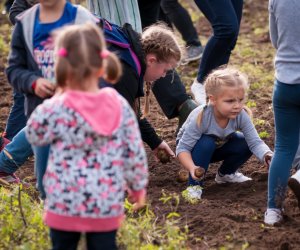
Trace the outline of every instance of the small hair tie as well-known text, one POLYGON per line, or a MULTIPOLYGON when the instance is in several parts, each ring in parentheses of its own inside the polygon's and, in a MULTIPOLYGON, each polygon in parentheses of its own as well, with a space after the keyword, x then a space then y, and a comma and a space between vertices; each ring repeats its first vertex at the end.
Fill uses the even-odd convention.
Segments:
POLYGON ((107 58, 109 56, 110 52, 108 50, 104 50, 100 52, 100 57, 103 59, 107 58))
POLYGON ((67 57, 68 53, 66 49, 67 48, 61 48, 59 49, 57 54, 61 57, 67 57))

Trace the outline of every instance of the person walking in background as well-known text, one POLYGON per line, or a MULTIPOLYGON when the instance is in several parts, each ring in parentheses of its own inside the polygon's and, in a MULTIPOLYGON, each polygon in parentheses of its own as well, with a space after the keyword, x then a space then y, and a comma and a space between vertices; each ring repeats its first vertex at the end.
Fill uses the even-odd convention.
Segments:
POLYGON ((39 106, 32 114, 28 121, 26 132, 29 142, 37 146, 52 145, 44 181, 47 197, 45 205, 45 222, 50 228, 50 236, 54 250, 76 249, 82 232, 86 234, 87 249, 117 249, 116 242, 116 233, 124 217, 123 203, 127 186, 135 211, 145 205, 146 186, 148 182, 148 171, 146 154, 144 149, 135 115, 127 101, 112 88, 99 89, 98 84, 99 77, 104 77, 111 82, 116 82, 121 74, 121 67, 117 56, 107 50, 103 36, 96 24, 86 24, 66 27, 55 35, 55 53, 57 57, 55 64, 56 81, 58 86, 65 90, 61 94, 57 94, 39 106))
POLYGON ((223 161, 216 174, 215 180, 218 184, 227 183, 239 183, 247 181, 252 179, 237 171, 250 157, 252 153, 267 166, 272 156, 272 152, 269 148, 260 138, 251 120, 248 109, 244 105, 246 98, 248 87, 248 82, 246 76, 237 70, 232 68, 222 68, 216 70, 209 74, 205 81, 205 89, 209 99, 208 105, 200 106, 191 113, 178 134, 176 142, 177 142, 176 154, 180 162, 189 172, 189 183, 185 193, 187 200, 197 200, 201 199, 203 184, 202 180, 208 168, 210 163, 215 162, 223 161), (198 171, 203 174, 197 176, 194 172, 198 171))
POLYGON ((192 92, 196 101, 200 104, 206 104, 206 98, 205 89, 203 83, 208 74, 214 69, 222 65, 226 65, 228 63, 231 53, 235 46, 238 37, 241 18, 242 16, 243 0, 195 0, 195 2, 201 11, 209 21, 213 29, 213 34, 206 44, 197 75, 191 87, 192 92))
POLYGON ((274 156, 269 170, 268 191, 268 201, 264 219, 265 223, 271 225, 282 221, 283 217, 282 210, 285 197, 286 188, 288 184, 296 196, 300 208, 300 174, 299 169, 288 181, 292 164, 299 146, 300 118, 300 48, 299 44, 300 24, 299 16, 300 2, 291 0, 284 1, 270 0, 269 3, 270 27, 270 33, 271 41, 276 50, 275 61, 275 80, 273 94, 273 104, 275 123, 275 145, 274 156))
POLYGON ((180 33, 182 37, 186 44, 186 52, 184 57, 181 63, 183 65, 188 63, 194 61, 201 59, 203 52, 204 48, 201 43, 199 39, 197 31, 194 26, 190 16, 186 9, 182 7, 178 0, 162 0, 160 5, 162 10, 172 24, 174 24, 176 28, 180 33))

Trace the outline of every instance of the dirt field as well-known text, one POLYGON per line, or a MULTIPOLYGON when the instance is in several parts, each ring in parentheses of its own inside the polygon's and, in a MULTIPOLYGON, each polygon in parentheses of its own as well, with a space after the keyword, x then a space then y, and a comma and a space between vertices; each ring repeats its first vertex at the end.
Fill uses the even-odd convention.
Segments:
MULTIPOLYGON (((193 206, 181 198, 178 210, 182 218, 182 225, 187 224, 192 235, 189 246, 193 249, 294 249, 300 249, 300 213, 292 193, 288 191, 285 206, 285 222, 277 227, 268 227, 263 224, 263 215, 266 206, 267 186, 267 170, 253 156, 243 168, 242 172, 252 177, 253 181, 240 184, 231 184, 217 185, 214 178, 218 164, 212 165, 206 177, 202 203, 193 206), (195 238, 201 238, 201 241, 196 242, 195 238)), ((249 75, 252 86, 249 96, 258 131, 267 133, 266 142, 273 149, 274 127, 271 103, 273 72, 273 53, 268 36, 268 25, 267 0, 245 0, 244 14, 241 27, 241 33, 237 47, 232 56, 231 63, 249 75)), ((162 189, 168 192, 181 193, 186 187, 186 183, 177 182, 177 174, 180 169, 180 165, 176 159, 164 165, 156 162, 147 147, 150 173, 150 181, 148 190, 151 207, 160 219, 169 211, 168 207, 163 205, 160 200, 162 189)), ((160 135, 175 149, 175 132, 177 125, 176 119, 168 121, 152 96, 151 103, 151 113, 148 118, 160 135)), ((3 73, 5 58, 0 58, 0 86, 1 94, 0 131, 4 131, 6 119, 11 105, 11 90, 3 73)), ((204 17, 197 18, 199 11, 194 7, 187 4, 193 15, 201 40, 207 39, 211 31, 204 17)), ((180 68, 181 74, 188 91, 191 83, 196 74, 198 66, 197 62, 180 68)), ((27 162, 18 173, 21 178, 33 174, 33 167, 32 162, 27 162)), ((1 26, 8 22, 1 16, 1 26)), ((9 35, 1 30, 1 36, 5 37, 9 35)))

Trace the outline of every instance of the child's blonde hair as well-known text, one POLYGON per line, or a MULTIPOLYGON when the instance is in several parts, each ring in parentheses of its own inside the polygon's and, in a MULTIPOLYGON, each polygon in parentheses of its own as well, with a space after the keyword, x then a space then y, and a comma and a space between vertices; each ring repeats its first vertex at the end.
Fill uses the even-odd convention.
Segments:
POLYGON ((103 34, 95 24, 87 23, 88 24, 74 25, 67 26, 54 33, 55 43, 55 53, 57 55, 55 66, 56 79, 58 86, 64 86, 67 80, 72 80, 78 83, 91 76, 95 72, 97 72, 100 68, 104 67, 104 79, 111 82, 115 82, 121 77, 121 65, 116 55, 106 50, 106 45, 103 34))
POLYGON ((181 52, 180 47, 172 30, 163 23, 157 23, 150 26, 143 31, 142 36, 142 45, 145 55, 152 53, 156 55, 158 62, 167 62, 174 58, 178 63, 181 59, 181 52))
POLYGON ((205 80, 204 85, 207 96, 212 95, 217 95, 220 91, 222 87, 243 87, 246 93, 249 87, 248 80, 247 76, 238 70, 234 68, 230 67, 220 67, 209 74, 205 80))
MULTIPOLYGON (((219 94, 222 89, 222 87, 242 87, 246 93, 249 87, 248 79, 246 75, 238 70, 232 67, 227 67, 221 66, 215 70, 210 73, 206 78, 204 83, 206 94, 207 96, 211 95, 214 96, 219 94)), ((202 121, 203 109, 199 114, 197 119, 197 123, 199 127, 200 126, 202 121)), ((252 119, 252 111, 246 106, 243 107, 243 108, 252 119)))

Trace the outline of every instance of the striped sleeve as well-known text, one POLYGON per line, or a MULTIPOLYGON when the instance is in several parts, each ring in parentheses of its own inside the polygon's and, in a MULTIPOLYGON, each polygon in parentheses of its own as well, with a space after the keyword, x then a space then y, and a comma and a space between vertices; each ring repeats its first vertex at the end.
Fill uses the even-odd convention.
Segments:
POLYGON ((142 32, 142 29, 139 9, 137 0, 87 0, 88 7, 91 12, 105 19, 106 19, 112 23, 122 26, 126 23, 131 24, 134 30, 140 33, 142 32))

